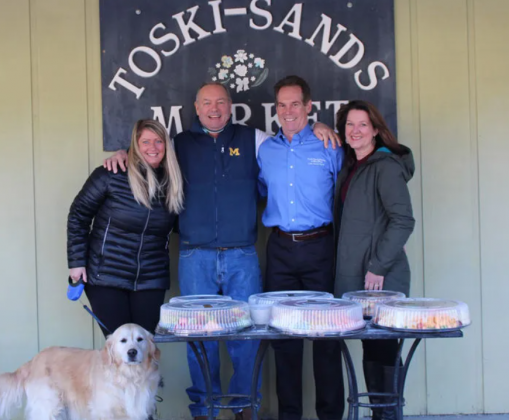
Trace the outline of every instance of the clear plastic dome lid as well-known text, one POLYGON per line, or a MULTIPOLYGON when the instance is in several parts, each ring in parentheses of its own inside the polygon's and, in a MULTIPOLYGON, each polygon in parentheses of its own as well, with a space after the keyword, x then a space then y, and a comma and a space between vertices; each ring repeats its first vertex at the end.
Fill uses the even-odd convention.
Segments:
POLYGON ((269 323, 272 311, 272 306, 279 301, 292 299, 315 298, 333 298, 332 294, 326 292, 298 290, 296 291, 284 291, 268 292, 251 295, 249 298, 249 302, 252 319, 257 326, 263 326, 267 327, 269 323))
POLYGON ((373 317, 376 304, 390 300, 399 299, 405 298, 407 296, 403 293, 394 291, 384 290, 360 290, 358 291, 347 292, 343 294, 342 298, 358 302, 362 305, 363 309, 363 313, 365 317, 373 317))
POLYGON ((205 294, 201 294, 199 295, 195 295, 177 296, 170 299, 169 303, 178 302, 198 301, 203 300, 231 300, 233 299, 229 296, 217 295, 205 294))
POLYGON ((284 300, 277 303, 273 306, 270 326, 286 334, 313 336, 335 335, 342 333, 359 329, 365 327, 365 321, 363 320, 362 307, 359 303, 347 300, 330 298, 317 298, 313 299, 300 299, 284 300))
POLYGON ((249 305, 272 305, 278 302, 283 300, 294 299, 303 299, 326 298, 333 298, 333 294, 326 292, 298 290, 294 291, 284 291, 268 292, 251 295, 249 298, 249 305))
POLYGON ((452 300, 429 298, 409 298, 405 299, 388 301, 378 304, 375 309, 375 314, 372 322, 379 326, 396 329, 426 331, 449 330, 455 330, 470 325, 471 321, 468 306, 463 302, 452 300))
POLYGON ((215 300, 203 300, 172 302, 162 305, 160 313, 160 321, 158 327, 159 331, 163 331, 179 335, 209 335, 235 333, 252 326, 252 322, 249 313, 249 305, 245 302, 230 300, 215 300))

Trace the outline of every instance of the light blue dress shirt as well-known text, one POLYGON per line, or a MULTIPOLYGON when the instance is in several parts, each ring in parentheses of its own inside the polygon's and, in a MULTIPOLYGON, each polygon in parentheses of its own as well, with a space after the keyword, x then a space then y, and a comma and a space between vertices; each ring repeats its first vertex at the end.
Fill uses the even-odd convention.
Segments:
POLYGON ((285 232, 299 232, 321 227, 333 222, 333 199, 337 175, 341 168, 344 154, 342 148, 325 148, 323 142, 314 135, 308 124, 304 129, 294 135, 290 143, 281 130, 273 137, 269 138, 260 145, 257 159, 260 167, 259 178, 259 194, 267 198, 267 205, 262 218, 263 224, 268 227, 278 227, 285 232))

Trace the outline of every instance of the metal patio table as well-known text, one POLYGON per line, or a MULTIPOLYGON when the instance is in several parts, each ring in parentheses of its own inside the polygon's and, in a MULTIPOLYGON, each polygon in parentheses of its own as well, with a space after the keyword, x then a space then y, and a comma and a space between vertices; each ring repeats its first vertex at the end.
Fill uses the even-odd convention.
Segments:
POLYGON ((206 404, 208 408, 208 419, 213 420, 213 409, 229 409, 252 408, 252 420, 257 420, 260 406, 260 400, 257 396, 257 385, 263 360, 271 340, 290 339, 331 340, 339 340, 346 367, 349 391, 348 400, 348 420, 358 420, 359 414, 359 407, 380 408, 385 407, 395 407, 397 420, 403 420, 403 408, 405 401, 403 396, 405 383, 410 363, 417 348, 422 339, 437 338, 453 338, 464 337, 461 330, 430 332, 397 331, 373 327, 369 321, 365 329, 339 335, 323 337, 286 335, 270 329, 250 329, 236 334, 218 335, 182 336, 156 334, 154 338, 156 343, 188 342, 197 358, 204 376, 207 393, 206 404), (223 394, 214 396, 208 361, 204 345, 204 341, 226 341, 228 340, 261 340, 256 357, 252 375, 251 388, 251 395, 223 394), (403 347, 405 340, 409 339, 413 340, 407 356, 399 369, 395 369, 393 388, 392 393, 359 393, 356 374, 352 358, 345 341, 356 339, 399 339, 398 353, 395 361, 397 366, 402 358, 403 347), (235 405, 221 404, 221 400, 227 398, 248 398, 251 403, 244 405, 235 405), (372 397, 384 397, 391 402, 373 404, 366 402, 361 402, 360 398, 372 397))

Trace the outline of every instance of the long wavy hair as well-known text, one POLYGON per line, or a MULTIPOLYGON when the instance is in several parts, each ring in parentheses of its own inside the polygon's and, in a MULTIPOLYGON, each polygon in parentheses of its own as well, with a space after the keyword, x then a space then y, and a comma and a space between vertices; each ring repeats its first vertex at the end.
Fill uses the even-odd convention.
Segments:
POLYGON ((336 127, 340 140, 341 144, 345 151, 346 163, 348 167, 352 165, 357 161, 355 151, 350 147, 346 141, 346 137, 345 130, 348 114, 352 110, 358 110, 365 111, 368 115, 373 128, 379 132, 375 137, 375 149, 382 147, 386 147, 392 152, 398 155, 405 154, 405 149, 399 143, 388 127, 383 117, 376 107, 369 102, 361 100, 354 100, 345 105, 341 106, 336 115, 336 127))
POLYGON ((152 208, 151 203, 160 195, 165 195, 165 204, 170 212, 177 214, 183 210, 184 206, 183 180, 173 147, 170 141, 169 136, 164 126, 155 120, 147 119, 137 121, 133 128, 130 146, 128 154, 128 177, 130 186, 135 199, 140 204, 150 209, 152 208), (160 165, 163 172, 163 176, 158 178, 153 168, 145 161, 140 152, 138 141, 142 133, 146 128, 164 140, 165 144, 165 155, 160 165))

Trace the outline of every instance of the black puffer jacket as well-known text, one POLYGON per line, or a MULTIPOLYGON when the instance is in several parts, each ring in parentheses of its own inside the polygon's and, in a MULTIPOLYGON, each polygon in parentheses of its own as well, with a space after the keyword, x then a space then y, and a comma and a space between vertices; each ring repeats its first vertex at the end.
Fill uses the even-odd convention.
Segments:
POLYGON ((169 262, 168 241, 176 216, 170 213, 164 205, 164 197, 157 202, 152 203, 152 209, 148 209, 136 202, 130 188, 126 172, 112 173, 100 166, 90 176, 80 192, 72 203, 68 219, 67 230, 68 237, 67 246, 69 268, 86 267, 89 285, 116 287, 130 290, 169 289, 169 262), (93 219, 93 229, 89 230, 93 219))
POLYGON ((414 163, 411 150, 403 146, 406 153, 400 156, 392 153, 386 148, 378 149, 355 173, 350 183, 344 204, 340 203, 340 189, 348 174, 348 169, 344 167, 338 176, 336 191, 335 216, 335 227, 338 232, 335 289, 335 296, 340 297, 344 292, 364 289, 364 281, 367 271, 384 277, 383 289, 403 292, 408 296, 410 285, 410 270, 404 246, 413 230, 415 222, 412 213, 412 208, 407 183, 412 177, 414 172, 414 163))

